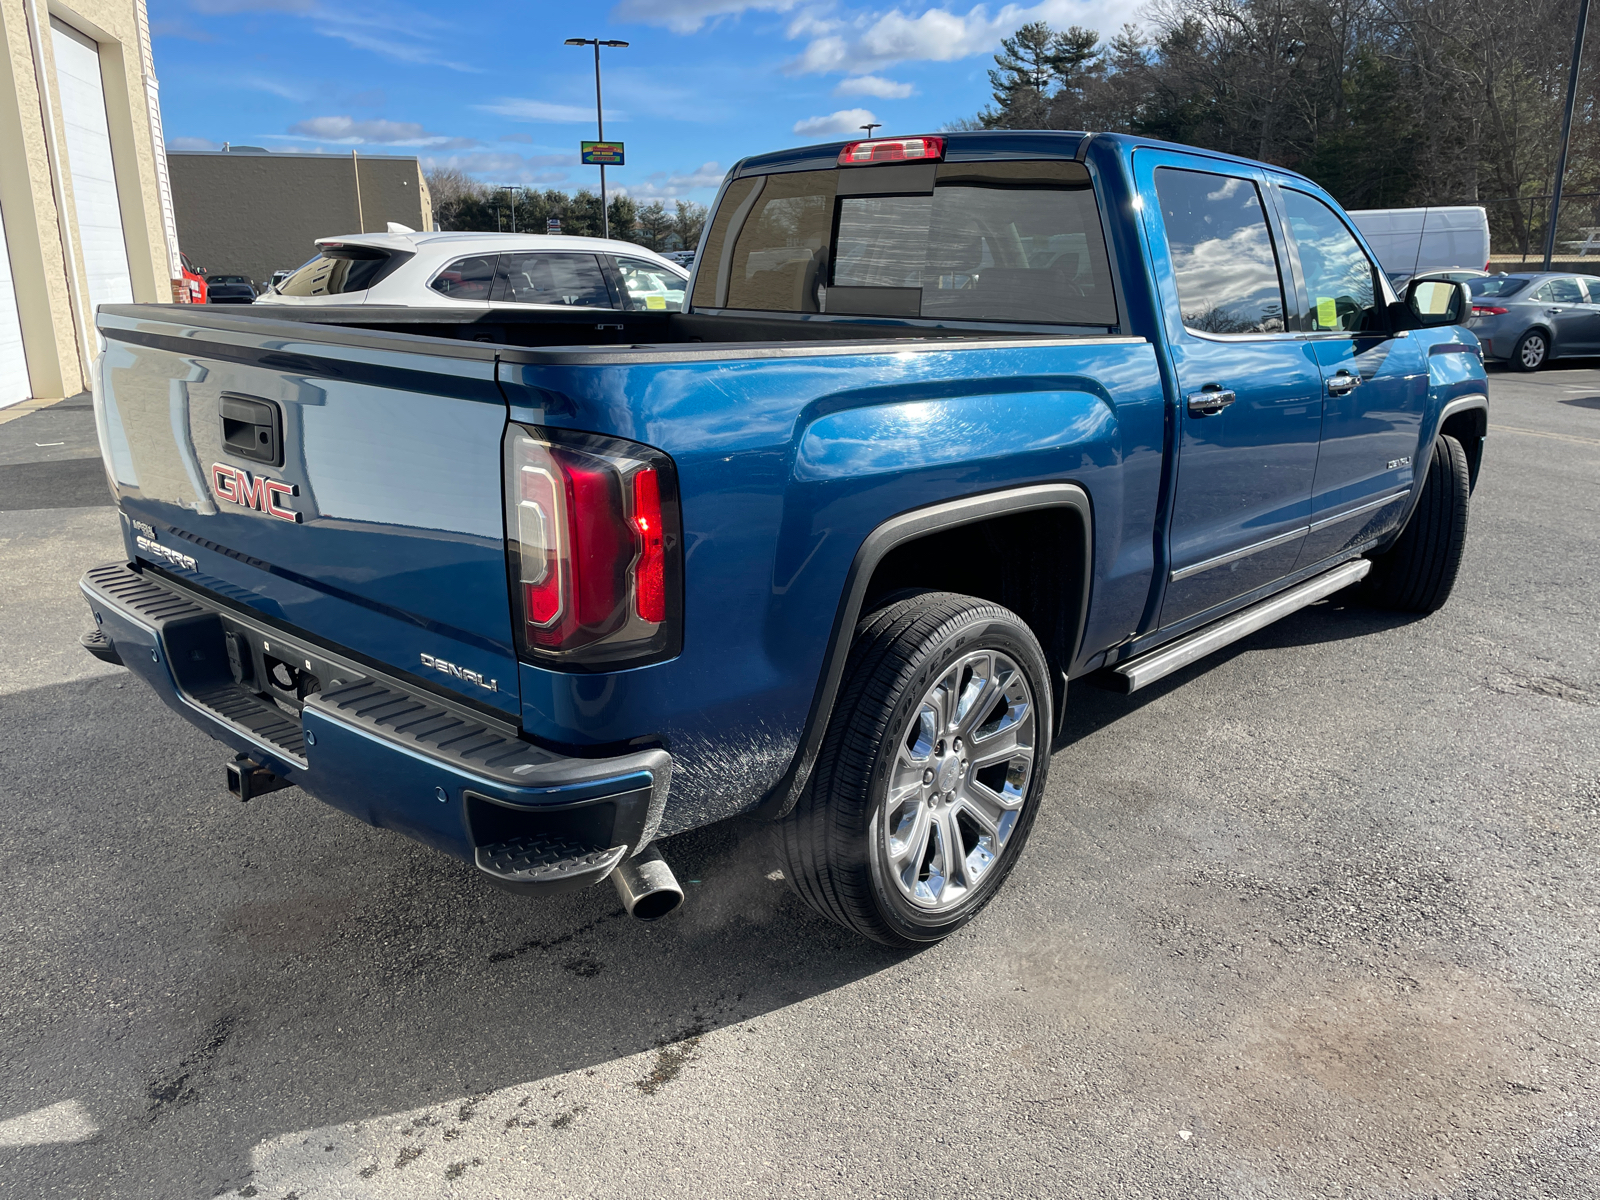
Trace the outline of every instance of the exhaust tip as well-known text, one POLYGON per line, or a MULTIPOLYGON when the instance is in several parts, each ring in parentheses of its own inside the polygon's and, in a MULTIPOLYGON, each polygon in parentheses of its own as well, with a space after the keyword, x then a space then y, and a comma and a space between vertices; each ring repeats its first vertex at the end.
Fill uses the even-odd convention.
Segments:
POLYGON ((657 920, 671 913, 683 902, 684 894, 672 870, 655 847, 650 847, 638 855, 625 859, 610 876, 629 916, 644 921, 657 920))

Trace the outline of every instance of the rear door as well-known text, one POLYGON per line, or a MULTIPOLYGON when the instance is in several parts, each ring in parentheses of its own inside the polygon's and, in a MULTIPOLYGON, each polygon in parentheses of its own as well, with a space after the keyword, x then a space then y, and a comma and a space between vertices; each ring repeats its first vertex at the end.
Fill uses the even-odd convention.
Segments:
POLYGON ((502 519, 501 444, 508 415, 494 376, 494 350, 471 342, 441 343, 256 317, 143 306, 102 312, 101 329, 107 340, 100 425, 134 555, 148 564, 288 628, 472 701, 515 715, 519 708, 502 519))
POLYGON ((1550 328, 1553 336, 1552 356, 1594 353, 1600 346, 1600 311, 1591 305, 1580 281, 1574 277, 1554 277, 1546 280, 1531 293, 1529 300, 1537 304, 1538 320, 1550 328))
POLYGON ((619 307, 608 283, 599 256, 589 252, 550 251, 500 253, 491 303, 494 307, 577 308, 612 309, 619 307))
POLYGON ((1251 168, 1141 148, 1134 161, 1179 390, 1179 463, 1170 527, 1170 573, 1160 623, 1169 627, 1291 573, 1306 532, 1321 419, 1321 372, 1302 338, 1292 330, 1280 265, 1282 253, 1260 175, 1251 168))
POLYGON ((1318 197, 1286 185, 1278 189, 1302 290, 1299 303, 1305 314, 1305 335, 1322 373, 1321 436, 1313 494, 1310 530, 1297 565, 1304 568, 1390 531, 1404 515, 1419 457, 1418 442, 1428 396, 1428 372, 1423 335, 1390 332, 1378 271, 1340 214, 1318 197))

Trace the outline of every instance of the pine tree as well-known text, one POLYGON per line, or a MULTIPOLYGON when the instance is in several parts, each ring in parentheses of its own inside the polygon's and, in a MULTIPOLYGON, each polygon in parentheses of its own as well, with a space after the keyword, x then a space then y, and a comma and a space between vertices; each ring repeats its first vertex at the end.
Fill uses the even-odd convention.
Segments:
POLYGON ((649 249, 659 251, 666 248, 668 239, 673 229, 673 221, 662 202, 658 200, 640 210, 638 217, 638 230, 640 243, 649 249))

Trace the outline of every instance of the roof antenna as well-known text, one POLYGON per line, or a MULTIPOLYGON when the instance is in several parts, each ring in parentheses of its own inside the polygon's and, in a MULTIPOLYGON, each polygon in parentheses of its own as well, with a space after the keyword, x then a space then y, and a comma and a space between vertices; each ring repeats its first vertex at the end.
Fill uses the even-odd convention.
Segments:
POLYGON ((869 138, 871 138, 873 130, 877 128, 882 127, 882 123, 867 123, 858 127, 864 130, 869 138))

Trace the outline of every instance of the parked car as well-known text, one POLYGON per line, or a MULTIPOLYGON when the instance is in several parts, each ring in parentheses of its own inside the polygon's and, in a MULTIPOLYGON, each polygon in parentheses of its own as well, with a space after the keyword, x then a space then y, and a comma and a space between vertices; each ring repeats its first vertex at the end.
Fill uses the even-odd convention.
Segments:
POLYGON ((681 267, 686 271, 692 268, 696 255, 696 250, 664 251, 662 256, 681 267))
POLYGON ((661 917, 683 897, 656 839, 739 815, 774 820, 781 876, 817 911, 869 938, 901 947, 937 942, 975 916, 1014 867, 1040 806, 1072 679, 1133 692, 1312 602, 1360 583, 1370 603, 1418 614, 1441 608, 1456 578, 1489 410, 1465 284, 1420 280, 1396 297, 1349 220, 1317 184, 1281 168, 1129 136, 1004 130, 783 149, 735 164, 720 192, 686 312, 629 303, 602 244, 480 245, 466 235, 329 241, 305 291, 360 303, 268 304, 227 316, 171 306, 102 306, 95 403, 126 551, 82 580, 95 624, 84 645, 138 673, 170 708, 223 743, 228 786, 242 800, 292 784, 368 822, 400 830, 468 863, 496 886, 543 896, 611 878, 634 917, 661 917), (562 266, 577 301, 548 302, 541 257, 584 258, 590 285, 562 266), (406 269, 423 288, 448 283, 425 311, 377 305, 406 269), (486 313, 501 286, 542 300, 486 313))
POLYGON ((474 309, 598 309, 636 311, 681 311, 689 274, 672 262, 631 242, 579 237, 459 232, 355 234, 317 240, 318 254, 261 298, 261 303, 276 305, 374 304, 474 309))
POLYGON ((1441 269, 1470 268, 1487 270, 1490 259, 1490 237, 1486 209, 1481 206, 1436 206, 1400 209, 1352 210, 1348 215, 1365 238, 1384 270, 1414 274, 1441 269))
POLYGON ((1469 281, 1473 302, 1468 328, 1479 338, 1485 359, 1505 361, 1514 370, 1534 372, 1553 359, 1567 356, 1600 355, 1600 277, 1540 272, 1500 275, 1469 281))
POLYGON ((194 265, 187 254, 180 251, 181 268, 188 295, 188 304, 206 304, 208 299, 204 272, 194 265))
POLYGON ((257 297, 255 286, 248 277, 241 275, 212 274, 207 277, 208 302, 215 304, 253 304, 257 297))
POLYGON ((283 281, 293 274, 292 270, 283 269, 273 272, 268 282, 265 290, 269 290, 277 288, 283 281))

